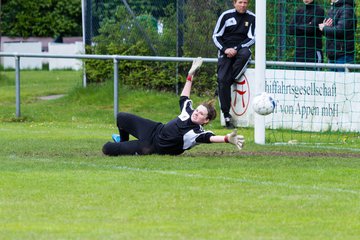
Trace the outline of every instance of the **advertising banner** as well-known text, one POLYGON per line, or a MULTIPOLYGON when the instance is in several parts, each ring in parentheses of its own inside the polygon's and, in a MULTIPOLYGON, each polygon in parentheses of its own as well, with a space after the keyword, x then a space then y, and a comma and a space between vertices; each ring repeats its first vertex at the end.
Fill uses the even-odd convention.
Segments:
MULTIPOLYGON (((360 131, 360 73, 321 71, 279 70, 266 70, 265 91, 271 95, 276 101, 276 107, 274 113, 265 117, 266 127, 274 129, 280 128, 307 131, 360 131)), ((248 69, 239 81, 233 84, 232 89, 232 114, 235 126, 240 127, 254 126, 254 112, 252 108, 252 100, 255 95, 255 73, 254 69, 248 69)), ((221 115, 221 123, 224 124, 224 120, 221 115)))

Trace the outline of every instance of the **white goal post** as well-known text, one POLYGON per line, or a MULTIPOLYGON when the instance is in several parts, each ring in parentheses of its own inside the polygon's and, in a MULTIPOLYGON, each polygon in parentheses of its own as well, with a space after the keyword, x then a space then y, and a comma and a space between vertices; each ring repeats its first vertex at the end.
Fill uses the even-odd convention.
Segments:
MULTIPOLYGON (((266 0, 256 0, 255 7, 256 20, 255 25, 256 25, 255 32, 256 43, 255 44, 255 94, 257 94, 265 91, 265 85, 264 78, 265 80, 266 60, 266 0)), ((265 117, 255 114, 254 119, 254 139, 255 143, 260 144, 265 144, 265 117)))

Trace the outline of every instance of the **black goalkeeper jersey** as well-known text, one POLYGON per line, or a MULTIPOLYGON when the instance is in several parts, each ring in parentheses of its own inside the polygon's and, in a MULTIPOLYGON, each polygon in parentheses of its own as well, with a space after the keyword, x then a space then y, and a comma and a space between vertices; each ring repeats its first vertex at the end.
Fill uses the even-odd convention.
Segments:
POLYGON ((210 131, 205 131, 201 125, 195 124, 191 121, 191 115, 194 110, 192 107, 192 102, 189 98, 185 96, 180 96, 180 106, 181 114, 176 118, 166 124, 162 124, 157 128, 154 141, 155 147, 157 151, 162 154, 178 155, 191 148, 199 143, 210 143, 210 137, 215 135, 210 131))

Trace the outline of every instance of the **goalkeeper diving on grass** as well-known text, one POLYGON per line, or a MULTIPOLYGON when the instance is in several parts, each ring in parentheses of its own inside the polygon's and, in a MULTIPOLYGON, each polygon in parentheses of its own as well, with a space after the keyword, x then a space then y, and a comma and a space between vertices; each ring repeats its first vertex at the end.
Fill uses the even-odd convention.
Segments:
POLYGON ((245 141, 243 135, 237 135, 237 129, 232 132, 224 136, 217 136, 213 132, 204 130, 204 126, 216 118, 216 111, 214 105, 214 101, 210 101, 202 103, 194 110, 192 106, 192 100, 189 99, 195 73, 199 69, 203 61, 200 57, 194 60, 188 74, 187 79, 180 97, 180 115, 171 121, 165 124, 140 117, 129 113, 119 112, 117 116, 117 125, 120 134, 113 134, 112 138, 115 142, 108 142, 103 146, 102 150, 105 155, 113 156, 128 155, 147 155, 151 154, 170 155, 178 155, 198 144, 205 143, 229 143, 234 145, 240 150, 242 149, 245 141), (131 134, 137 140, 128 140, 131 134))

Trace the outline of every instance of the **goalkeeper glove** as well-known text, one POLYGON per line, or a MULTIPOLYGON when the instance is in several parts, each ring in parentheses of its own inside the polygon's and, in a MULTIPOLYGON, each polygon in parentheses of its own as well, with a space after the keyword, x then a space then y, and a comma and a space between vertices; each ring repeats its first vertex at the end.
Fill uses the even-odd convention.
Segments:
POLYGON ((232 133, 225 135, 225 142, 230 143, 234 145, 240 150, 243 148, 245 141, 244 136, 240 135, 237 135, 237 129, 234 129, 234 131, 232 133))
POLYGON ((191 67, 188 73, 188 76, 193 76, 195 74, 196 70, 198 70, 201 66, 203 62, 203 59, 201 57, 197 57, 199 58, 194 59, 191 67))

